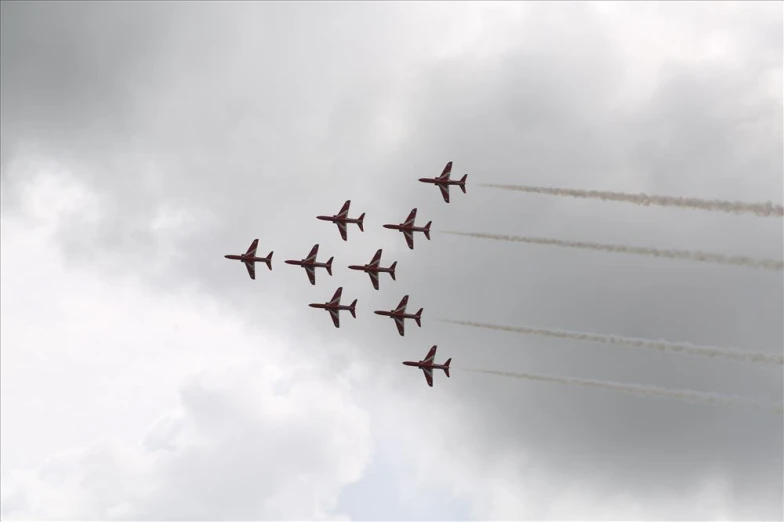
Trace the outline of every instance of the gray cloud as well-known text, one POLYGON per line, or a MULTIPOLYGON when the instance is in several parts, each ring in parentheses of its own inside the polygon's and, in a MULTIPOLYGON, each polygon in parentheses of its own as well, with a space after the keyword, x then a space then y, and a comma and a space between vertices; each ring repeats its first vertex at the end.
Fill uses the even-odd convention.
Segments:
MULTIPOLYGON (((3 4, 3 191, 20 184, 5 173, 23 144, 34 155, 55 157, 116 206, 107 221, 93 228, 77 221, 60 238, 73 258, 86 262, 108 249, 136 260, 155 254, 153 233, 130 242, 132 230, 146 231, 157 206, 179 204, 206 220, 197 232, 170 238, 181 259, 156 281, 166 289, 193 282, 240 307, 249 318, 287 316, 311 332, 292 332, 300 338, 342 336, 368 348, 364 357, 382 367, 423 353, 437 343, 443 355, 473 366, 780 398, 783 382, 779 371, 663 354, 632 353, 596 344, 591 350, 555 340, 536 339, 438 324, 432 316, 605 333, 781 352, 784 280, 780 274, 509 244, 495 245, 435 234, 409 252, 398 233, 380 229, 381 222, 401 222, 412 207, 420 208, 420 219, 450 229, 699 250, 779 259, 784 248, 781 221, 540 197, 480 189, 472 183, 518 183, 754 201, 781 198, 782 165, 781 95, 766 94, 759 85, 781 76, 781 5, 757 4, 739 14, 710 7, 659 5, 657 19, 692 28, 694 49, 716 32, 735 45, 736 60, 663 61, 647 96, 634 98, 626 52, 608 35, 635 10, 601 16, 590 5, 535 5, 520 20, 520 41, 502 54, 479 59, 466 55, 427 62, 411 71, 402 66, 419 52, 416 38, 440 28, 416 29, 417 8, 281 5, 217 8, 129 8, 112 24, 99 7, 64 8, 44 16, 21 4, 3 4), (383 246, 385 263, 398 259, 398 282, 382 280, 380 293, 372 291, 366 276, 340 268, 311 288, 302 270, 281 266, 282 259, 302 258, 316 241, 338 266, 366 260, 383 246), (324 300, 342 283, 345 295, 359 298, 358 316, 338 331, 304 304, 324 300), (242 268, 225 262, 221 254, 242 251, 258 235, 262 250, 276 250, 275 269, 250 283, 242 268), (332 225, 315 221, 315 214, 336 212, 345 199, 353 199, 352 212, 368 211, 366 230, 343 243, 332 225), (388 309, 409 292, 412 307, 425 306, 422 329, 409 325, 405 339, 370 310, 388 309), (448 159, 455 162, 454 174, 469 173, 468 195, 456 192, 447 206, 434 188, 416 183, 418 177, 437 174, 448 159), (146 48, 133 45, 141 30, 146 48)), ((451 380, 435 383, 470 410, 477 451, 488 453, 523 447, 549 473, 622 489, 644 498, 682 491, 714 472, 729 475, 737 503, 763 503, 768 518, 782 517, 782 428, 779 416, 580 391, 456 373, 451 380)))

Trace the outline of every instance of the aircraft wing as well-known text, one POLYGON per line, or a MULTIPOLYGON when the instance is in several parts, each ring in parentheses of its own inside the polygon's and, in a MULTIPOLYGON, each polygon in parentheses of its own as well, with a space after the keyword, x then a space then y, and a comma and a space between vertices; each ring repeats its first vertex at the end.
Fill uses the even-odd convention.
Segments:
POLYGON ((306 266, 305 269, 310 281, 312 285, 315 285, 315 269, 311 266, 306 266))
POLYGON ((344 222, 337 222, 337 225, 342 238, 345 242, 347 239, 347 234, 346 223, 344 222))
POLYGON ((259 240, 260 239, 255 239, 251 244, 246 253, 246 255, 251 255, 255 256, 259 240))
POLYGON ((376 272, 367 272, 369 275, 374 289, 378 290, 379 288, 379 280, 378 273, 376 272))
POLYGON ((394 311, 397 312, 405 312, 405 311, 409 297, 408 294, 401 299, 401 301, 398 306, 394 311))
POLYGON ((332 318, 334 324, 336 328, 340 328, 339 315, 339 311, 335 309, 328 309, 332 318))
POLYGON ((432 364, 434 360, 436 354, 437 348, 438 347, 434 345, 429 351, 426 356, 424 360, 421 362, 425 363, 432 364))
POLYGON ((346 217, 349 211, 349 209, 351 201, 347 200, 337 215, 339 217, 346 217))
POLYGON ((439 179, 444 180, 449 180, 450 178, 451 171, 452 167, 452 161, 449 161, 446 165, 442 173, 439 177, 439 179))
POLYGON ((404 321, 403 319, 398 317, 394 317, 395 322, 399 333, 402 336, 404 336, 404 321))
POLYGON ((449 203, 449 185, 441 184, 442 185, 438 185, 441 191, 441 193, 445 202, 449 203))
POLYGON ((339 287, 336 291, 329 303, 330 304, 339 304, 342 295, 342 291, 343 287, 339 287))
POLYGON ((413 250, 414 246, 414 242, 413 233, 409 230, 404 230, 403 233, 409 248, 413 250))
POLYGON ((245 261, 245 264, 248 272, 251 279, 255 280, 255 262, 245 261))
POLYGON ((427 382, 428 386, 433 387, 433 380, 432 369, 428 368, 422 368, 425 377, 427 382))
POLYGON ((318 253, 319 248, 319 244, 316 244, 312 249, 306 258, 306 261, 315 261, 318 253))
POLYGON ((374 256, 371 261, 370 260, 369 266, 373 267, 377 267, 379 265, 382 254, 382 249, 379 249, 374 255, 374 256))
POLYGON ((408 226, 409 225, 413 225, 417 214, 417 209, 415 208, 413 209, 412 209, 410 213, 406 219, 404 223, 404 225, 408 226))

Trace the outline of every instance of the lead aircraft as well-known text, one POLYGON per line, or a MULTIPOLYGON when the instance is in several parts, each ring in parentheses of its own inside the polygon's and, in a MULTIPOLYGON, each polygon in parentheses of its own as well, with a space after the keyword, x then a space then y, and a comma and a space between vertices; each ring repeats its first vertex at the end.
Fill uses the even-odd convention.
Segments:
POLYGON ((232 254, 223 256, 228 259, 239 260, 245 264, 249 275, 252 280, 255 280, 255 262, 265 262, 270 270, 272 270, 271 262, 273 253, 272 250, 266 258, 256 257, 256 253, 259 240, 258 238, 254 239, 246 253, 241 255, 236 255, 232 254))
POLYGON ((449 161, 446 165, 441 175, 436 178, 420 178, 419 182, 429 183, 437 185, 440 189, 445 202, 449 204, 449 185, 459 185, 464 194, 466 193, 465 182, 466 184, 467 174, 463 176, 460 180, 450 180, 450 176, 452 167, 452 161, 449 161))
POLYGON ((452 358, 447 359, 444 364, 439 365, 434 363, 434 359, 436 354, 437 347, 435 344, 429 351, 424 359, 417 362, 411 361, 404 361, 403 364, 409 366, 413 366, 422 369, 428 385, 431 387, 433 386, 433 370, 438 369, 443 369, 448 379, 450 376, 449 371, 452 358))

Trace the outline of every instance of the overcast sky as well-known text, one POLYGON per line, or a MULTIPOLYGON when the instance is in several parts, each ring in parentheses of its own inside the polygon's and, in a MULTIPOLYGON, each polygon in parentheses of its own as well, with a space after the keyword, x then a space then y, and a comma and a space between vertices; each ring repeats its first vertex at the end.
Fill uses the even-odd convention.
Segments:
POLYGON ((443 229, 695 250, 781 259, 784 248, 782 219, 531 195, 480 187, 480 183, 528 184, 749 201, 783 202, 782 3, 305 3, 3 3, 1 9, 2 193, 2 515, 4 519, 451 519, 783 519, 784 462, 782 416, 762 410, 683 402, 464 372, 472 368, 605 380, 782 400, 782 368, 501 332, 437 322, 439 318, 595 332, 779 353, 784 351, 784 279, 780 272, 440 235, 443 229), (421 329, 407 320, 405 338, 372 310, 391 309, 408 293, 410 311, 424 307, 421 329), (417 178, 436 176, 451 159, 455 179, 468 172, 467 195, 453 187, 451 204, 417 178), (340 285, 346 302, 358 299, 356 320, 341 312, 341 329, 307 303, 327 301, 340 285), (367 212, 364 233, 350 224, 347 242, 315 215, 335 213, 351 198, 351 217, 367 212), (451 379, 438 372, 430 389, 420 371, 399 363, 422 358, 435 343, 439 362, 453 358, 451 379), (384 266, 398 260, 397 281, 382 273, 379 292, 348 264, 366 264, 380 247, 384 266), (418 224, 433 220, 432 241, 417 234, 412 252, 401 235, 380 225, 401 222, 416 207, 418 224), (272 272, 260 263, 255 282, 228 253, 242 253, 257 236, 260 256, 274 250, 272 272), (282 262, 302 258, 318 242, 320 261, 335 256, 332 278, 321 268, 312 287, 302 269, 282 262))

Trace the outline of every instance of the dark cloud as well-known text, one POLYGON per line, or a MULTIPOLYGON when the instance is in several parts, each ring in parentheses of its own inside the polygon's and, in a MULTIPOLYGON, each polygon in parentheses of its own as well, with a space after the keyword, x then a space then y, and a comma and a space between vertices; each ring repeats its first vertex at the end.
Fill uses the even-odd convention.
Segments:
MULTIPOLYGON (((393 55, 412 56, 414 44, 395 45, 409 24, 397 9, 321 7, 250 7, 247 15, 230 9, 208 25, 216 11, 204 8, 183 22, 175 9, 142 25, 144 49, 118 43, 136 36, 133 15, 87 39, 80 28, 101 26, 80 14, 75 20, 11 12, 23 7, 3 5, 3 150, 26 143, 34 153, 64 161, 117 206, 99 231, 76 227, 61 238, 71 254, 86 261, 116 238, 128 254, 130 224, 148 219, 159 205, 175 203, 205 214, 208 226, 173 240, 182 258, 159 282, 173 292, 180 283, 195 283, 243 308, 248 317, 291 318, 301 338, 342 336, 368 348, 365 357, 384 366, 421 355, 434 343, 454 364, 781 398, 782 374, 774 369, 477 330, 435 322, 437 317, 540 326, 781 352, 783 344, 784 280, 781 275, 734 268, 433 235, 409 251, 399 233, 380 229, 382 223, 402 221, 413 206, 419 208, 419 219, 439 228, 777 257, 784 251, 782 220, 534 196, 475 187, 479 182, 522 183, 728 199, 780 201, 782 189, 782 133, 780 100, 758 88, 763 78, 781 77, 781 5, 759 5, 733 20, 709 15, 709 7, 666 8, 663 15, 695 28, 694 42, 715 31, 741 44, 742 59, 663 63, 648 98, 628 103, 625 56, 608 35, 614 21, 585 5, 532 7, 522 26, 521 43, 494 58, 445 58, 402 74, 393 55), (275 250, 274 270, 250 282, 241 266, 231 266, 221 255, 242 250, 259 235, 261 251, 275 250), (359 297, 358 320, 345 319, 340 331, 305 303, 326 300, 339 284, 348 298, 359 297), (382 278, 380 292, 372 291, 366 275, 350 273, 343 265, 366 261, 383 246, 385 264, 398 259, 398 282, 382 278), (334 226, 314 220, 316 214, 336 212, 345 199, 353 199, 352 214, 367 211, 366 233, 349 230, 349 243, 342 243, 334 226), (438 174, 447 160, 454 160, 454 175, 469 174, 468 195, 453 189, 452 204, 444 204, 436 188, 416 183, 418 177, 438 174), (407 293, 412 308, 425 307, 422 329, 408 323, 405 339, 371 310, 392 308, 407 293), (320 272, 314 289, 301 269, 282 266, 283 259, 303 258, 314 243, 321 243, 321 257, 336 256, 334 278, 320 272), (138 173, 149 165, 158 166, 147 178, 138 173), (59 74, 52 64, 75 64, 59 74), (42 36, 66 33, 56 42, 42 36)), ((686 490, 711 473, 729 475, 738 503, 764 502, 769 517, 782 517, 782 418, 757 411, 698 406, 454 372, 452 380, 436 382, 468 407, 480 451, 522 448, 554 475, 610 485, 649 499, 686 490)), ((11 157, 3 152, 4 188, 11 157)))

